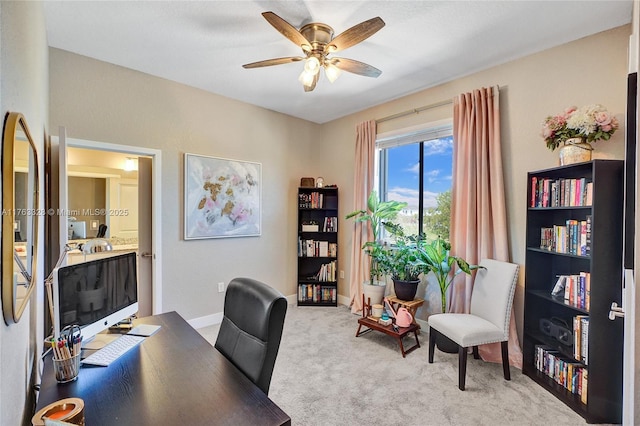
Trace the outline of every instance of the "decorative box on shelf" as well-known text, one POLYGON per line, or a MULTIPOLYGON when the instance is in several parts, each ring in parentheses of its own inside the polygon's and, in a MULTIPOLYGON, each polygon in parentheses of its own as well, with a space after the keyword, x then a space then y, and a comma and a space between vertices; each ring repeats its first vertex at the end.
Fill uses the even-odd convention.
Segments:
POLYGON ((319 225, 317 224, 303 224, 302 227, 302 232, 318 232, 319 230, 319 225))

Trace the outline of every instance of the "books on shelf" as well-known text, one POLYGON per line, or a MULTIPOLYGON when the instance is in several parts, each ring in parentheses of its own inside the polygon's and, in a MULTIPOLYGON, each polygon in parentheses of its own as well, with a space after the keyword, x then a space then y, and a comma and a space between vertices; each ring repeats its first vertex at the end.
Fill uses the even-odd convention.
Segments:
POLYGON ((587 215, 584 220, 567 219, 564 224, 548 227, 542 227, 540 230, 540 249, 580 256, 589 256, 590 252, 591 238, 591 215, 587 215))
POLYGON ((590 273, 584 271, 577 274, 567 275, 559 275, 556 283, 552 291, 552 296, 560 296, 561 292, 566 304, 589 311, 590 305, 590 273))
POLYGON ((546 375, 557 383, 565 388, 570 392, 574 394, 580 395, 582 402, 586 404, 587 383, 588 379, 585 365, 575 360, 565 357, 558 351, 549 346, 543 345, 535 345, 534 362, 536 369, 546 375))
POLYGON ((583 178, 560 178, 558 179, 531 177, 531 194, 530 207, 570 207, 591 206, 593 198, 593 182, 583 178))
POLYGON ((320 209, 324 208, 329 209, 337 209, 337 197, 335 196, 327 195, 325 200, 325 194, 319 192, 313 191, 315 192, 302 192, 298 194, 299 200, 299 208, 316 209, 316 208, 320 209))
POLYGON ((336 261, 332 261, 326 264, 322 264, 319 271, 313 278, 323 282, 332 282, 336 281, 337 274, 336 273, 336 261))
POLYGON ((329 241, 313 240, 306 240, 299 237, 298 240, 298 257, 337 257, 337 243, 327 242, 329 241))
POLYGON ((588 333, 589 317, 585 315, 578 315, 573 318, 574 349, 573 354, 575 359, 582 362, 586 365, 588 365, 588 333))
POLYGON ((336 217, 329 217, 329 216, 324 218, 324 221, 322 229, 323 232, 337 232, 337 228, 338 218, 336 217))
POLYGON ((298 302, 330 302, 335 303, 337 299, 337 289, 334 287, 329 287, 316 284, 303 284, 298 286, 298 302))

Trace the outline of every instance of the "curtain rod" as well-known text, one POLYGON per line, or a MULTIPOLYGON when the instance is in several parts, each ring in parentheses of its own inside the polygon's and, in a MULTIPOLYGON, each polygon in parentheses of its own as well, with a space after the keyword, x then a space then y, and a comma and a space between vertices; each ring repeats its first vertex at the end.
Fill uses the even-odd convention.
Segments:
POLYGON ((399 118, 413 114, 417 114, 422 111, 454 103, 452 99, 443 101, 424 106, 398 113, 388 116, 375 120, 378 124, 382 122, 393 120, 399 118))

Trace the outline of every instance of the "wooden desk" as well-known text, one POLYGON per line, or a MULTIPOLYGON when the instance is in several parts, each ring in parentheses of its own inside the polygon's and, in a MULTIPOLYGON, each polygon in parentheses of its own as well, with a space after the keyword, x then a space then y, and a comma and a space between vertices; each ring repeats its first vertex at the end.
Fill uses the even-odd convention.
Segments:
POLYGON ((50 403, 64 398, 79 397, 85 402, 85 425, 247 425, 251 424, 270 425, 291 425, 291 419, 252 382, 194 329, 175 311, 136 320, 133 324, 149 324, 162 325, 161 329, 107 367, 82 366, 77 381, 65 384, 57 384, 52 367, 51 354, 46 357, 40 392, 36 412, 50 403))

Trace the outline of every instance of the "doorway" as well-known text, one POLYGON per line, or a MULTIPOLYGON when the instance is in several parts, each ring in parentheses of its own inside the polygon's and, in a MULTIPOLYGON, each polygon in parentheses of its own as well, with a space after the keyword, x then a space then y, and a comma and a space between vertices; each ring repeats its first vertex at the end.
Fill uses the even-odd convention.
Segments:
MULTIPOLYGON (((106 158, 117 159, 132 159, 138 165, 137 192, 137 234, 139 302, 139 316, 146 316, 162 312, 161 243, 161 150, 78 139, 66 138, 64 128, 60 128, 60 137, 51 137, 50 162, 50 170, 57 169, 57 179, 53 178, 49 185, 52 189, 57 187, 57 200, 58 211, 67 213, 70 209, 68 180, 70 175, 79 176, 95 176, 101 172, 86 165, 81 167, 74 166, 70 172, 69 157, 74 150, 99 154, 105 178, 113 180, 112 191, 107 196, 107 204, 111 210, 126 211, 117 204, 134 196, 131 181, 109 176, 106 158)), ((50 241, 59 241, 59 248, 68 242, 69 214, 58 214, 57 224, 51 223, 51 230, 57 228, 57 239, 51 234, 50 241)), ((104 218, 112 225, 112 229, 131 227, 131 216, 127 215, 124 221, 122 217, 104 218)), ((96 220, 87 224, 89 229, 101 224, 96 220)), ((122 239, 131 238, 130 232, 122 239)))

